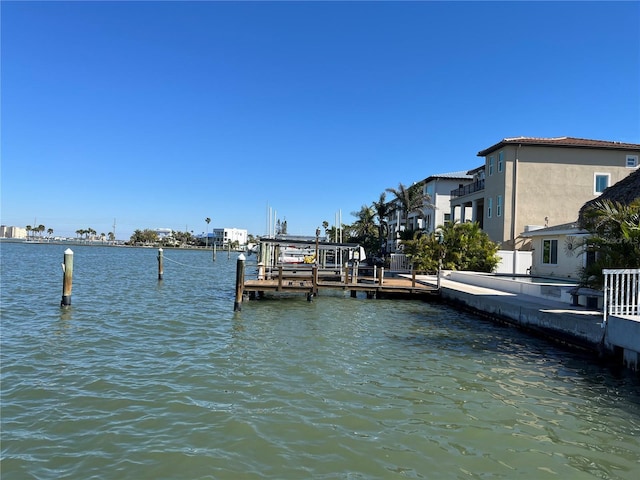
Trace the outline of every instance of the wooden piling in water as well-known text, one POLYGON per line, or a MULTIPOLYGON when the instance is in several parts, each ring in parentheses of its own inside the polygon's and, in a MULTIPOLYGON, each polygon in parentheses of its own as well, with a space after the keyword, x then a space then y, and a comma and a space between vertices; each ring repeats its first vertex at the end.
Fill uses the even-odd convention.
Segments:
POLYGON ((313 296, 317 296, 318 292, 318 267, 319 266, 315 265, 312 268, 312 292, 313 296))
POLYGON ((66 307, 71 305, 72 282, 73 276, 73 252, 69 247, 64 253, 64 261, 62 265, 63 273, 63 290, 62 294, 61 307, 66 307))
POLYGON ((159 247, 158 252, 158 258, 157 256, 158 262, 158 279, 159 281, 163 280, 163 249, 159 247))
POLYGON ((234 307, 234 311, 241 311, 242 298, 243 294, 244 282, 245 258, 244 254, 240 254, 237 259, 236 282, 236 286, 234 307))

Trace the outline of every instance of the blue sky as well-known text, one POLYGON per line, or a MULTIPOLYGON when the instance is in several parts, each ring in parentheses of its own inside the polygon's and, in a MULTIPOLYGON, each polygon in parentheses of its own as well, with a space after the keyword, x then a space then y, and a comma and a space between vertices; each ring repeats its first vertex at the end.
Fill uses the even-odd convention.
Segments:
POLYGON ((268 206, 287 222, 290 234, 312 235, 325 219, 332 225, 339 210, 346 224, 354 220, 350 213, 378 199, 386 188, 417 181, 430 175, 474 168, 482 163, 476 153, 508 136, 566 136, 640 143, 640 2, 1 2, 1 224, 9 225, 43 224, 57 235, 75 236, 74 231, 91 227, 99 233, 111 231, 115 218, 117 238, 128 239, 134 229, 166 227, 200 233, 207 229, 206 216, 212 218, 211 226, 245 228, 257 236, 265 233, 268 206))

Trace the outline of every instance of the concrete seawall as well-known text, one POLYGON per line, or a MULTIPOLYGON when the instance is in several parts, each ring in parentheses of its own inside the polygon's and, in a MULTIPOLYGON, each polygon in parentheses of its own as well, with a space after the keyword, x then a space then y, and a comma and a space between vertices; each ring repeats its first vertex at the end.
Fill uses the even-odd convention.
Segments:
POLYGON ((588 350, 600 355, 604 353, 604 330, 601 325, 602 319, 602 312, 573 309, 558 305, 551 305, 543 299, 537 298, 527 298, 523 295, 507 294, 482 288, 459 284, 454 286, 442 286, 441 297, 443 301, 470 310, 479 315, 486 316, 527 329, 554 341, 588 350))

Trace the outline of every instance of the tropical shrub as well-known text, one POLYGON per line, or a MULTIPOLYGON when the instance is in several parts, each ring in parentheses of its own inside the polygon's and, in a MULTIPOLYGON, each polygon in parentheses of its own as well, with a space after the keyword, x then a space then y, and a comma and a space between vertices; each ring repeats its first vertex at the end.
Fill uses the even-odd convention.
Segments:
POLYGON ((585 251, 588 259, 586 267, 581 270, 581 284, 596 288, 601 288, 603 284, 602 269, 640 268, 640 197, 627 205, 609 200, 596 201, 592 206, 584 211, 580 220, 581 227, 588 231, 591 235, 586 242, 585 251))
POLYGON ((491 241, 486 233, 482 231, 477 223, 449 223, 439 227, 439 232, 414 236, 414 239, 403 242, 405 252, 411 260, 415 269, 432 273, 437 271, 441 259, 443 268, 449 270, 459 270, 485 272, 493 272, 500 260, 497 254, 498 244, 491 241))

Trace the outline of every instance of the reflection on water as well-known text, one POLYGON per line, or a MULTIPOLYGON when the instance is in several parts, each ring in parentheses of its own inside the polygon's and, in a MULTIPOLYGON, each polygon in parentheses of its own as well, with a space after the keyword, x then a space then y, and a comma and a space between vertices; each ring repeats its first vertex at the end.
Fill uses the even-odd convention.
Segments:
POLYGON ((65 246, 2 244, 2 479, 43 478, 293 478, 634 478, 640 466, 640 398, 638 377, 622 370, 613 370, 581 356, 442 305, 411 301, 368 300, 322 295, 309 304, 303 297, 249 302, 233 313, 235 256, 212 261, 211 252, 165 250, 164 281, 158 282, 155 249, 76 247, 72 307, 59 309, 62 275, 59 267, 65 246))

